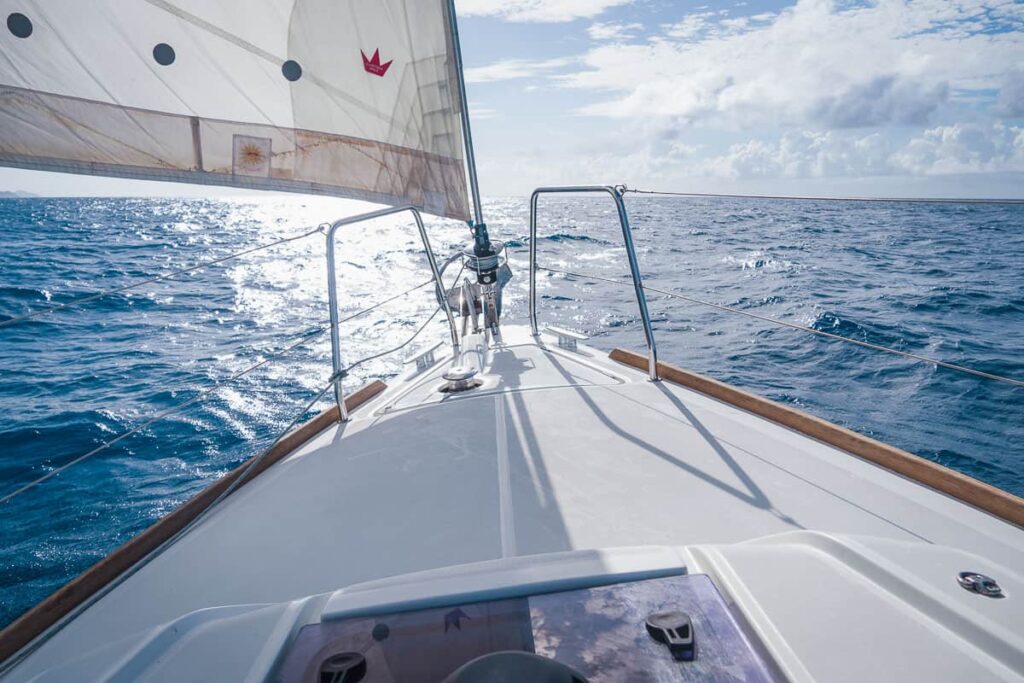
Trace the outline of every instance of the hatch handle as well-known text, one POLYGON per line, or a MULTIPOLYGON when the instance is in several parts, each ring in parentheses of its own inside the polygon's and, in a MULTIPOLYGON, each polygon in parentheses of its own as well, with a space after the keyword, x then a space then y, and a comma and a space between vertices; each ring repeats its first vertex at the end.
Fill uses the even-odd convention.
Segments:
POLYGON ((695 656, 695 638, 691 620, 688 614, 680 611, 671 611, 651 614, 646 621, 646 628, 651 637, 655 640, 666 645, 675 660, 680 661, 692 661, 695 656))

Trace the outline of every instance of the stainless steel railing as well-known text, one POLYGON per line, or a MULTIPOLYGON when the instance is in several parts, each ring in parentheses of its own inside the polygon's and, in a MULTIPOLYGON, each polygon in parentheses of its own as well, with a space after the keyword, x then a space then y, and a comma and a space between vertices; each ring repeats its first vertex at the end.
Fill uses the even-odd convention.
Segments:
POLYGON ((338 230, 342 227, 391 215, 408 211, 413 215, 424 247, 440 304, 447 317, 451 334, 454 356, 458 357, 460 350, 459 338, 455 320, 446 296, 438 267, 420 212, 414 206, 402 206, 375 211, 337 220, 328 229, 326 239, 328 290, 333 373, 331 379, 334 386, 334 394, 342 422, 349 420, 344 401, 342 382, 345 373, 342 365, 336 283, 335 236, 338 230))
POLYGON ((650 380, 659 380, 657 368, 657 351, 641 275, 622 194, 619 188, 608 186, 566 186, 564 187, 546 187, 538 188, 532 193, 530 207, 530 265, 529 288, 529 313, 532 334, 536 337, 539 333, 537 318, 536 290, 537 252, 537 211, 538 199, 541 194, 603 193, 611 195, 616 205, 635 294, 643 325, 648 351, 648 367, 650 380))

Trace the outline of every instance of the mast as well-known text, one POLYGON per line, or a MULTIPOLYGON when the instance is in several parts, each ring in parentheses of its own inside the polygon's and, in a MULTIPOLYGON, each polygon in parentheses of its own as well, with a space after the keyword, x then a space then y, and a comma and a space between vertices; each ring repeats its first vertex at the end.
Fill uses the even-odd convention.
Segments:
MULTIPOLYGON (((477 258, 495 257, 483 216, 471 129, 457 20, 454 0, 447 0, 450 28, 452 37, 460 104, 462 129, 473 207, 474 220, 471 225, 474 239, 473 251, 477 258)), ((491 269, 480 268, 478 280, 482 284, 489 284, 495 282, 493 270, 487 277, 484 272, 491 269)))

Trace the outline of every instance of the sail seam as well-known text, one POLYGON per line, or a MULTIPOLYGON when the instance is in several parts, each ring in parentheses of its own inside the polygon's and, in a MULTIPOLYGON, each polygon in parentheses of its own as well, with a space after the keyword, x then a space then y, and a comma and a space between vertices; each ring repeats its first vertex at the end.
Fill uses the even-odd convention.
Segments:
POLYGON ((41 95, 76 102, 114 108, 120 111, 152 114, 187 121, 197 117, 202 122, 272 129, 279 132, 290 132, 329 137, 352 145, 378 147, 385 151, 403 154, 457 167, 462 167, 462 160, 387 142, 306 128, 282 126, 268 123, 249 122, 205 116, 195 116, 109 102, 48 91, 25 88, 9 85, 0 85, 0 96, 6 95, 8 91, 20 93, 41 95))

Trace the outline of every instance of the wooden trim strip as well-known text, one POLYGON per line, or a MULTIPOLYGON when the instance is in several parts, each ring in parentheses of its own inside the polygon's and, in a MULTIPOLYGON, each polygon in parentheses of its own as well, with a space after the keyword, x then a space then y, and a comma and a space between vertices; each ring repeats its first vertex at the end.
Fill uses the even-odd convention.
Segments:
MULTIPOLYGON (((5 661, 94 594, 161 545, 198 516, 239 477, 252 462, 251 458, 211 484, 181 506, 159 520, 137 536, 101 560, 0 631, 0 662, 5 661)), ((331 425, 340 420, 336 404, 291 432, 274 446, 235 491, 261 473, 290 454, 331 425)), ((346 398, 346 407, 351 411, 381 393, 387 386, 379 380, 368 383, 346 398)))
MULTIPOLYGON (((852 454, 991 514, 1007 522, 1024 527, 1024 499, 939 464, 816 417, 794 408, 786 406, 699 374, 687 371, 667 363, 658 362, 658 370, 661 378, 732 405, 852 454)), ((646 372, 648 356, 617 348, 608 355, 611 359, 646 372)))

